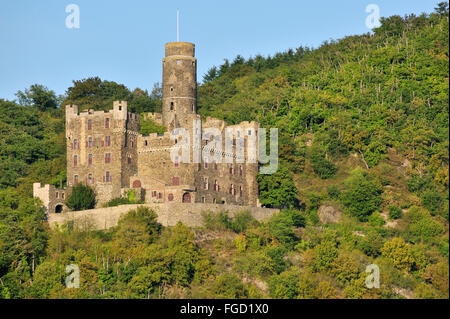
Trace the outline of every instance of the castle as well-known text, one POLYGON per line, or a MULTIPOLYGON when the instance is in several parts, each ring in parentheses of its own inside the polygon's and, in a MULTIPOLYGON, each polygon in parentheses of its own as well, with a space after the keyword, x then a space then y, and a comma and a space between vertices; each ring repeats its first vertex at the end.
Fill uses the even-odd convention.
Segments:
POLYGON ((59 213, 67 209, 64 203, 76 183, 85 183, 96 189, 97 207, 134 189, 138 199, 148 203, 164 203, 168 202, 220 204, 258 206, 258 185, 256 179, 258 168, 256 159, 249 150, 249 143, 255 146, 259 125, 255 122, 243 122, 237 125, 229 126, 222 120, 208 117, 204 120, 196 113, 197 105, 197 63, 194 44, 183 42, 174 42, 165 44, 165 56, 163 60, 162 101, 162 113, 148 113, 143 116, 150 118, 157 124, 165 126, 168 130, 163 134, 154 133, 147 136, 140 134, 140 116, 127 111, 127 101, 115 101, 110 112, 90 110, 79 112, 77 105, 66 105, 67 185, 66 189, 59 189, 51 185, 42 186, 39 182, 33 185, 34 196, 42 200, 47 213, 59 213), (186 155, 171 157, 171 150, 179 144, 181 149, 186 138, 194 146, 187 149, 188 162, 182 160, 186 155), (243 145, 243 158, 235 155, 225 144, 229 131, 237 133, 232 138, 233 150, 238 148, 237 138, 243 145), (203 132, 218 132, 221 138, 210 140, 223 146, 206 148, 210 143, 209 135, 203 132), (190 135, 181 137, 173 135, 174 128, 190 135), (211 154, 217 157, 214 161, 204 160, 211 154), (217 160, 218 153, 221 158, 217 160))

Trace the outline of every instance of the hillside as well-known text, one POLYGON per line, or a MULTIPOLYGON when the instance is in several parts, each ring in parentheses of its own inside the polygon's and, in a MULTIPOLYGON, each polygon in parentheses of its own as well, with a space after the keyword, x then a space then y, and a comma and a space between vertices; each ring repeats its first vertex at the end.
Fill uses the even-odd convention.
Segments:
MULTIPOLYGON (((118 83, 92 78, 75 81, 63 97, 38 84, 17 93, 17 101, 0 100, 0 298, 360 298, 448 298, 449 280, 449 52, 448 5, 442 5, 432 14, 386 17, 373 33, 327 42, 315 49, 301 47, 268 57, 256 56, 247 60, 239 56, 209 70, 198 89, 198 110, 201 115, 217 117, 231 123, 254 119, 266 127, 279 128, 280 165, 276 174, 259 176, 260 200, 264 206, 284 209, 265 224, 255 221, 245 211, 232 221, 224 214, 215 217, 205 213, 206 228, 189 228, 181 224, 174 227, 163 227, 156 223, 153 211, 140 208, 123 217, 118 227, 107 231, 92 231, 87 224, 50 231, 39 204, 31 198, 31 184, 36 181, 58 185, 65 183, 65 154, 64 111, 58 106, 76 102, 81 108, 108 109, 114 99, 128 99, 131 111, 139 113, 161 110, 161 91, 157 84, 150 93, 138 88, 132 91, 118 83), (66 264, 78 264, 83 275, 80 289, 72 290, 64 287, 66 264), (365 287, 366 267, 371 264, 378 265, 381 277, 379 290, 365 287)), ((143 125, 146 132, 159 129, 152 122, 143 125)))

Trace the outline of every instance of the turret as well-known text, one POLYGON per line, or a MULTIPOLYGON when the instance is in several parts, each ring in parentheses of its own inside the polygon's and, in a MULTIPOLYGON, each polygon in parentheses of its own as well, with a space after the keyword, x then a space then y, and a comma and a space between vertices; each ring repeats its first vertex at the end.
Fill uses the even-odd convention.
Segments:
POLYGON ((196 71, 197 65, 197 61, 195 57, 195 44, 184 42, 173 42, 165 44, 165 57, 163 60, 163 81, 162 85, 163 103, 162 111, 163 123, 170 130, 177 127, 186 126, 190 114, 196 114, 197 76, 196 71))

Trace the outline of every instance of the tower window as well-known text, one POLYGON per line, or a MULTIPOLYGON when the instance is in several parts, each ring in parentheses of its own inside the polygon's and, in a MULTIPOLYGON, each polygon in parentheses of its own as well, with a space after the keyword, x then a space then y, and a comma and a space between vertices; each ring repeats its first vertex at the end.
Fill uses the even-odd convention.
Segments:
POLYGON ((77 185, 78 183, 78 175, 74 175, 74 185, 77 185))
POLYGON ((170 105, 170 110, 173 111, 174 109, 174 102, 171 102, 170 105))
POLYGON ((87 181, 89 184, 93 184, 93 177, 92 173, 90 173, 89 172, 87 181))
POLYGON ((111 180, 110 172, 108 171, 106 171, 105 176, 105 178, 106 182, 110 182, 111 180))
POLYGON ((110 146, 111 145, 111 141, 110 136, 105 136, 105 146, 110 146))
POLYGON ((168 196, 168 200, 171 201, 173 201, 174 197, 172 193, 171 192, 168 196))
POLYGON ((174 186, 178 186, 179 184, 179 177, 173 177, 172 180, 172 185, 174 186))
POLYGON ((93 154, 89 154, 88 157, 88 165, 92 165, 93 159, 93 154))
POLYGON ((209 183, 208 182, 208 177, 204 177, 203 184, 204 189, 207 190, 208 190, 209 183))
POLYGON ((111 153, 105 153, 105 163, 110 163, 111 161, 111 153))
POLYGON ((172 87, 171 86, 170 91, 174 91, 174 88, 172 87))
POLYGON ((92 120, 88 120, 88 130, 91 130, 92 128, 92 120))
POLYGON ((93 142, 92 137, 89 137, 88 142, 89 140, 88 144, 89 148, 93 147, 93 142))
POLYGON ((105 128, 109 128, 110 126, 110 120, 111 119, 107 118, 105 120, 105 128))
POLYGON ((76 155, 74 155, 73 162, 73 166, 76 167, 78 163, 78 156, 76 155))
POLYGON ((78 149, 78 139, 74 139, 73 146, 74 149, 78 149))

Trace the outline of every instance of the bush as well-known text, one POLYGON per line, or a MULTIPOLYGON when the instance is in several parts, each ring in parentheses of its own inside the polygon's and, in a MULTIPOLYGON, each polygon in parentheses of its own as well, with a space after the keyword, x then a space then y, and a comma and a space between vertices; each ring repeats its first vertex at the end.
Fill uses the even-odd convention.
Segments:
POLYGON ((115 198, 111 200, 104 204, 103 203, 103 207, 111 207, 128 204, 133 204, 133 202, 131 202, 127 199, 129 198, 118 197, 120 198, 115 198))
POLYGON ((367 221, 369 216, 376 210, 377 210, 382 201, 381 195, 383 190, 374 180, 363 171, 359 170, 355 170, 350 178, 346 182, 347 190, 342 195, 342 200, 345 206, 347 206, 351 214, 355 216, 361 221, 367 221))
POLYGON ((432 190, 427 190, 429 191, 424 192, 422 196, 421 195, 422 204, 427 208, 428 208, 433 215, 437 213, 441 207, 442 201, 441 195, 437 192, 432 190))
POLYGON ((337 185, 331 185, 327 187, 327 192, 330 198, 335 200, 339 198, 340 194, 341 194, 339 188, 338 189, 337 185))
POLYGON ((257 175, 257 179, 259 186, 259 195, 260 201, 263 206, 270 207, 286 208, 297 207, 299 203, 297 197, 298 190, 297 189, 291 173, 284 166, 280 166, 275 174, 267 175, 257 175))
POLYGON ((295 242, 296 238, 295 234, 293 230, 294 224, 291 217, 285 214, 280 213, 272 216, 269 222, 269 230, 272 235, 280 242, 287 245, 291 245, 295 242))
POLYGON ((215 298, 224 299, 240 299, 248 297, 248 292, 241 280, 234 274, 224 274, 218 276, 215 280, 212 286, 212 290, 215 298))
POLYGON ((327 159, 324 152, 315 146, 313 149, 310 157, 312 165, 314 171, 320 178, 325 179, 332 177, 336 172, 337 171, 337 167, 327 159))
POLYGON ((135 189, 134 191, 134 189, 127 192, 127 197, 123 197, 115 198, 104 204, 103 203, 103 207, 112 207, 121 205, 132 204, 142 204, 143 202, 136 199, 135 189))
POLYGON ((294 272, 290 271, 288 272, 284 272, 278 275, 273 275, 275 276, 270 277, 268 284, 269 284, 269 288, 270 294, 273 298, 280 299, 295 299, 298 295, 298 287, 299 275, 294 272))
POLYGON ((251 223, 255 222, 255 220, 249 211, 242 211, 235 213, 235 214, 231 223, 231 227, 234 232, 240 233, 244 232, 251 223))
POLYGON ((72 210, 76 211, 90 209, 94 208, 96 204, 96 198, 94 190, 90 186, 79 183, 72 188, 72 193, 67 199, 66 205, 72 210))
POLYGON ((232 229, 232 221, 227 212, 221 212, 217 213, 209 212, 202 212, 203 222, 206 228, 212 230, 221 230, 232 229))
POLYGON ((402 215, 402 210, 397 206, 390 206, 389 209, 389 217, 392 219, 397 219, 401 217, 402 215))
POLYGON ((301 213, 301 211, 294 209, 289 209, 287 210, 282 210, 281 213, 286 215, 290 217, 292 219, 293 225, 294 226, 298 228, 301 227, 305 227, 306 225, 306 220, 305 216, 301 213))

